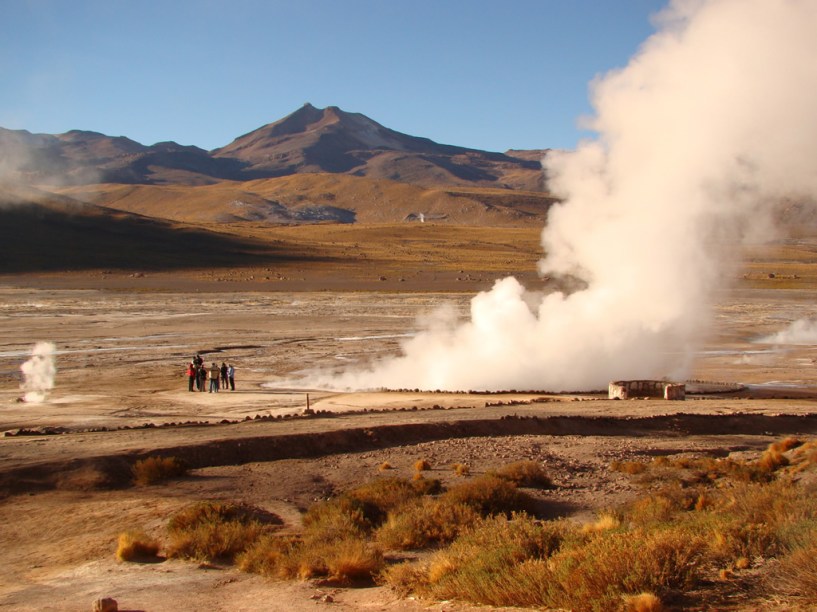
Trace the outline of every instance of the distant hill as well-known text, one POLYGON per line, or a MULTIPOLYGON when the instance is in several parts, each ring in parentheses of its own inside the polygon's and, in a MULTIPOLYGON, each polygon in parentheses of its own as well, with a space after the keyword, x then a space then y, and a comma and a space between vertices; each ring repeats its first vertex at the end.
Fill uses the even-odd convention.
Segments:
POLYGON ((190 185, 210 184, 223 180, 241 181, 309 173, 329 173, 388 179, 423 186, 475 186, 542 191, 544 187, 540 162, 542 151, 528 155, 495 153, 435 143, 429 139, 406 135, 387 128, 361 114, 346 112, 332 106, 321 110, 308 103, 290 115, 238 138, 228 145, 210 152, 168 141, 146 146, 123 136, 113 137, 94 132, 75 130, 60 135, 34 134, 27 131, 0 128, 0 163, 16 171, 16 179, 32 184, 71 185, 100 183, 190 185))
POLYGON ((266 241, 214 232, 203 228, 174 223, 76 201, 68 197, 45 193, 31 188, 10 187, 0 183, 0 274, 12 273, 110 268, 125 270, 169 270, 208 266, 262 265, 290 260, 291 254, 266 241))

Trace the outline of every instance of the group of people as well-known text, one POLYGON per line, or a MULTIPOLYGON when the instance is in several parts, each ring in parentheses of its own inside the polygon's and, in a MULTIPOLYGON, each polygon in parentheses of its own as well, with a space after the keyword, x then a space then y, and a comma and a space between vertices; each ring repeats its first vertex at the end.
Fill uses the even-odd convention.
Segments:
POLYGON ((192 392, 196 390, 203 392, 207 386, 207 381, 209 381, 209 392, 218 392, 220 388, 225 389, 235 390, 235 380, 234 376, 235 370, 232 364, 222 362, 220 367, 214 361, 211 367, 205 367, 203 358, 197 354, 188 364, 186 373, 189 383, 188 391, 192 392))

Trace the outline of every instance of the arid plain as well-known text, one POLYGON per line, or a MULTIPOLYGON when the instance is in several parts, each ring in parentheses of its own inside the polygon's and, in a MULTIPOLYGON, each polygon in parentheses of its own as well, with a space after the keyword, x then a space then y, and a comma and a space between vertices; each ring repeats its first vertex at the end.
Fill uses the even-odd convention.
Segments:
MULTIPOLYGON (((630 478, 609 468, 611 462, 661 455, 696 454, 752 456, 783 435, 815 436, 815 344, 777 345, 756 341, 817 314, 817 240, 801 239, 733 252, 742 265, 716 300, 713 333, 695 360, 692 379, 750 385, 738 393, 689 396, 685 402, 607 400, 605 394, 551 394, 547 388, 514 393, 327 392, 296 385, 303 372, 397 354, 401 340, 417 331, 417 317, 443 303, 453 304, 466 317, 470 297, 507 273, 543 289, 536 275, 538 229, 451 228, 431 225, 278 228, 265 235, 280 242, 289 240, 312 256, 273 265, 167 271, 100 270, 0 277, 0 429, 8 434, 0 440, 0 537, 9 551, 0 583, 0 610, 88 610, 97 597, 115 597, 121 610, 175 610, 219 610, 404 609, 467 610, 467 604, 402 599, 384 587, 350 588, 319 582, 279 582, 221 567, 176 560, 148 564, 120 563, 113 558, 118 533, 137 526, 160 538, 171 514, 201 499, 231 499, 256 505, 283 518, 285 530, 298 531, 302 511, 315 501, 376 477, 384 461, 394 466, 394 475, 409 477, 418 458, 431 462, 431 476, 448 483, 457 478, 450 465, 467 463, 474 475, 523 458, 540 462, 557 485, 541 500, 547 515, 590 520, 598 510, 632 499, 642 490, 630 478), (57 383, 43 404, 20 403, 19 368, 37 340, 56 344, 57 383), (184 457, 195 469, 180 481, 145 487, 130 486, 128 467, 151 453, 184 457), (230 362, 236 367, 236 391, 189 393, 184 366, 198 352, 208 362, 230 362), (307 405, 318 415, 303 416, 307 405)), ((775 608, 775 601, 747 600, 741 586, 723 586, 733 609, 775 608)))

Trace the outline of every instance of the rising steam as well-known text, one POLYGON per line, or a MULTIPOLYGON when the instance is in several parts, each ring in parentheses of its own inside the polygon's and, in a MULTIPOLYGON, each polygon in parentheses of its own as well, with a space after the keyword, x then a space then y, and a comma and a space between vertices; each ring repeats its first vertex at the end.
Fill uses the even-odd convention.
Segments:
POLYGON ((38 342, 33 347, 30 358, 20 367, 23 377, 21 388, 24 392, 23 398, 25 402, 34 403, 42 403, 46 398, 48 393, 54 386, 56 371, 54 355, 55 351, 55 344, 47 342, 38 342))
POLYGON ((798 319, 782 330, 773 334, 759 338, 756 342, 762 344, 785 345, 817 345, 817 320, 811 319, 798 319))
POLYGON ((403 346, 403 354, 360 370, 322 376, 312 382, 335 388, 411 388, 465 390, 535 389, 568 390, 605 388, 610 380, 622 378, 684 377, 694 353, 708 329, 713 291, 730 275, 716 246, 741 239, 769 236, 771 209, 783 199, 807 201, 817 195, 817 3, 812 0, 676 0, 659 17, 657 33, 647 40, 625 68, 605 75, 591 86, 595 116, 588 122, 599 138, 581 144, 575 152, 552 154, 544 161, 549 186, 563 201, 551 210, 542 240, 546 256, 539 264, 542 275, 582 279, 585 287, 570 293, 557 292, 541 297, 531 295, 513 278, 506 278, 472 300, 469 321, 444 313, 403 346))

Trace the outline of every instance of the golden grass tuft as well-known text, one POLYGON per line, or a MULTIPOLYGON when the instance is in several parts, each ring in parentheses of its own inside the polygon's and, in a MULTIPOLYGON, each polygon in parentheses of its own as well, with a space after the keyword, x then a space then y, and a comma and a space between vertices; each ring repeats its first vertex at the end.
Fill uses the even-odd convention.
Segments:
POLYGON ((509 481, 520 487, 527 487, 550 488, 553 486, 552 480, 543 467, 538 462, 530 460, 522 460, 506 465, 496 470, 489 471, 489 474, 509 481))
POLYGON ((387 461, 385 461, 378 467, 379 471, 386 471, 394 469, 392 465, 387 461))
POLYGON ((455 463, 451 466, 454 472, 457 476, 466 476, 470 474, 470 468, 467 464, 459 463, 455 463))
POLYGON ((622 599, 622 612, 663 612, 664 606, 660 598, 652 593, 645 592, 634 595, 625 595, 622 599))
POLYGON ((771 447, 765 451, 757 461, 757 466, 764 474, 769 474, 774 472, 782 467, 789 465, 789 461, 782 451, 775 448, 771 447))
POLYGON ((186 475, 188 471, 187 465, 181 460, 175 457, 166 457, 153 456, 140 460, 136 461, 131 470, 134 484, 142 486, 154 484, 186 475))
POLYGON ((610 464, 610 468, 614 471, 630 475, 636 475, 644 473, 648 467, 646 463, 634 461, 614 461, 610 464))
POLYGON ((619 528, 621 524, 620 520, 615 516, 608 513, 604 513, 599 516, 595 522, 582 525, 581 529, 583 533, 597 533, 604 532, 619 528))
POLYGON ((414 464, 414 469, 418 472, 427 471, 431 469, 431 465, 429 461, 425 459, 419 459, 414 464))
POLYGON ((792 436, 789 436, 781 440, 773 443, 769 446, 769 450, 774 452, 783 453, 803 445, 803 441, 796 437, 792 436))
POLYGON ((139 562, 150 561, 156 559, 160 548, 159 543, 141 531, 126 531, 119 535, 117 544, 116 557, 118 561, 126 562, 139 562))

